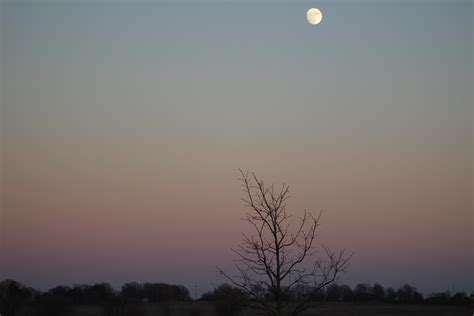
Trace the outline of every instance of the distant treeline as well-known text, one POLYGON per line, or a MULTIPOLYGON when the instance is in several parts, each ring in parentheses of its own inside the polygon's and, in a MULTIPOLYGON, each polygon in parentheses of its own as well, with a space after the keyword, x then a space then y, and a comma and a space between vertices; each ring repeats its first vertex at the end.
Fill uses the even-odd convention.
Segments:
POLYGON ((43 316, 62 316, 69 315, 70 307, 83 305, 94 306, 100 306, 104 315, 143 315, 143 303, 154 302, 186 301, 191 300, 188 289, 181 285, 174 285, 162 283, 147 283, 141 284, 134 282, 124 284, 118 292, 109 283, 99 283, 92 285, 57 286, 46 291, 40 291, 24 285, 13 280, 5 280, 0 283, 0 316, 16 316, 18 311, 22 309, 28 309, 28 315, 43 316))
MULTIPOLYGON (((406 284, 397 289, 391 287, 385 288, 378 283, 371 285, 364 283, 359 283, 353 288, 346 284, 340 285, 334 283, 313 295, 313 301, 333 301, 363 303, 374 302, 385 303, 424 304, 451 304, 458 305, 474 303, 474 293, 469 296, 464 292, 459 292, 452 295, 449 291, 437 293, 432 293, 426 297, 413 286, 406 284)), ((240 297, 247 298, 244 292, 234 287, 224 284, 213 290, 202 295, 201 300, 216 300, 223 299, 227 297, 240 297)), ((304 295, 306 291, 311 292, 311 287, 295 287, 290 291, 286 301, 297 300, 300 296, 304 295)), ((269 301, 271 296, 269 292, 262 288, 257 290, 264 297, 268 297, 269 301)))
MULTIPOLYGON (((191 300, 188 289, 184 286, 161 283, 139 283, 133 282, 124 284, 118 291, 107 283, 99 283, 91 285, 58 286, 46 291, 40 291, 13 280, 5 280, 0 283, 0 315, 5 316, 17 316, 20 310, 28 310, 28 315, 43 316, 61 316, 68 315, 69 306, 100 306, 104 315, 143 315, 143 307, 148 303, 159 303, 166 309, 166 303, 191 300)), ((414 287, 408 284, 396 289, 390 287, 386 288, 377 283, 373 285, 361 283, 352 288, 348 285, 333 284, 311 297, 315 301, 335 301, 359 303, 379 302, 396 304, 400 303, 417 304, 450 304, 457 305, 473 303, 473 298, 462 292, 452 294, 448 291, 440 293, 433 293, 425 297, 414 287)), ((212 303, 219 314, 229 315, 239 310, 250 300, 248 295, 240 289, 227 284, 223 284, 202 295, 200 300, 212 303)), ((312 291, 309 287, 300 286, 288 291, 287 301, 295 300, 307 291, 312 291)), ((268 289, 260 288, 255 290, 262 298, 272 300, 268 289)))

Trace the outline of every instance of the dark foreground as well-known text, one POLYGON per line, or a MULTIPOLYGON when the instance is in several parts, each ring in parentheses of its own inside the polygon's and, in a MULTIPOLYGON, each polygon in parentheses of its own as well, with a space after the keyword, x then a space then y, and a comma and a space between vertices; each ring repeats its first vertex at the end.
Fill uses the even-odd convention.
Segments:
POLYGON ((354 315, 369 316, 373 315, 390 316, 402 315, 423 316, 427 315, 436 316, 474 316, 474 307, 462 306, 430 305, 417 305, 395 304, 376 304, 372 305, 364 304, 364 305, 349 303, 328 303, 313 311, 310 311, 304 315, 344 316, 349 315, 354 315))
MULTIPOLYGON (((351 315, 370 316, 374 315, 389 316, 407 315, 416 316, 474 316, 474 306, 425 305, 389 304, 363 304, 345 303, 341 302, 339 303, 327 303, 319 307, 310 310, 300 315, 305 316, 315 315, 328 316, 347 316, 351 315)), ((137 309, 133 310, 123 310, 106 311, 99 306, 79 306, 73 307, 63 316, 203 316, 207 315, 212 316, 233 316, 225 312, 216 310, 215 306, 208 302, 180 302, 178 303, 156 303, 144 304, 137 309)), ((238 316, 254 316, 257 312, 250 310, 243 310, 233 315, 238 316)), ((23 309, 16 316, 29 316, 33 314, 27 309, 23 309)))

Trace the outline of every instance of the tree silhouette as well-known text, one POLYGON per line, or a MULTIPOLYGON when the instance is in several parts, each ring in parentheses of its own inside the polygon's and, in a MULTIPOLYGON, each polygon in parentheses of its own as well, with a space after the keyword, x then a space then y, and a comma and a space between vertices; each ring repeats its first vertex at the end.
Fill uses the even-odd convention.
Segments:
POLYGON ((397 295, 400 302, 407 303, 417 303, 422 301, 423 299, 422 295, 419 293, 415 287, 408 284, 405 284, 397 290, 397 295))
POLYGON ((326 290, 326 299, 329 301, 336 301, 340 299, 341 295, 341 289, 339 285, 335 283, 334 283, 330 285, 329 285, 326 290))
POLYGON ((354 297, 356 301, 361 302, 366 302, 370 300, 371 288, 369 284, 364 283, 360 283, 356 285, 353 291, 354 297))
POLYGON ((214 306, 215 311, 219 315, 230 316, 238 314, 241 310, 244 304, 248 298, 245 292, 238 288, 231 286, 227 284, 222 284, 210 292, 204 293, 201 298, 202 300, 211 302, 214 306))
POLYGON ((9 279, 0 282, 0 315, 9 316, 14 316, 21 307, 25 304, 31 303, 33 300, 35 295, 37 294, 35 290, 26 287, 22 284, 16 281, 9 279))
POLYGON ((396 301, 397 299, 397 293, 394 288, 390 287, 386 289, 385 294, 385 300, 392 303, 396 301))
POLYGON ((341 293, 341 297, 343 301, 352 301, 353 299, 353 291, 349 285, 345 284, 343 284, 340 288, 341 293))
POLYGON ((296 226, 292 227, 292 217, 287 211, 287 201, 289 197, 289 186, 284 184, 277 190, 274 185, 266 186, 263 180, 257 178, 255 174, 239 170, 242 176, 241 180, 245 198, 242 199, 250 209, 244 219, 253 229, 254 234, 242 234, 243 238, 242 243, 233 251, 238 257, 235 264, 236 274, 232 275, 218 268, 221 274, 235 286, 247 293, 251 299, 251 307, 258 310, 265 315, 279 316, 288 310, 293 315, 297 315, 309 307, 315 294, 337 280, 338 275, 346 270, 352 254, 347 257, 344 250, 336 252, 323 245, 324 256, 316 256, 317 252, 313 246, 321 215, 315 216, 306 210, 296 226), (289 298, 292 289, 300 285, 309 285, 312 289, 295 303, 291 304, 289 298), (271 300, 264 299, 254 291, 262 287, 266 288, 271 295, 271 300))
POLYGON ((375 283, 372 287, 372 293, 373 299, 377 300, 378 301, 382 301, 385 297, 385 290, 383 286, 378 283, 375 283))

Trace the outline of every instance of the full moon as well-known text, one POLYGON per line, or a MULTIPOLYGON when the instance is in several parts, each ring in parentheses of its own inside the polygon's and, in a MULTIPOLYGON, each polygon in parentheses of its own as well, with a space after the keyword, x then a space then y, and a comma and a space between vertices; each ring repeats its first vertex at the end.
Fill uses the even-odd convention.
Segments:
POLYGON ((315 25, 319 24, 322 20, 322 13, 319 9, 315 8, 311 8, 307 11, 306 15, 307 19, 310 24, 315 25))

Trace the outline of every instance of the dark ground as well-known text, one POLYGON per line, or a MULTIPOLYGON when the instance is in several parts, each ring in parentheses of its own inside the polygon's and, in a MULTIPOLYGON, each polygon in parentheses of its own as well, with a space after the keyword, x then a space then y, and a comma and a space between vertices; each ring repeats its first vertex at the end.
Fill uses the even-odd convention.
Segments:
POLYGON ((474 306, 457 306, 435 305, 417 305, 395 304, 364 304, 342 303, 327 303, 319 308, 303 315, 339 316, 354 315, 369 316, 373 315, 390 316, 402 315, 423 316, 474 316, 474 306))
MULTIPOLYGON (((423 316, 474 316, 474 305, 466 306, 432 305, 382 304, 361 304, 338 302, 330 302, 301 314, 303 316, 317 315, 324 316, 373 316, 377 315, 384 316, 396 316, 400 315, 423 316)), ((135 312, 124 313, 123 311, 118 311, 110 316, 208 316, 233 316, 222 313, 218 314, 214 311, 214 306, 207 302, 182 302, 178 303, 173 303, 161 304, 155 303, 145 304, 145 309, 135 312)), ((73 308, 72 316, 109 316, 100 310, 100 306, 78 306, 73 308)), ((234 316, 252 316, 257 315, 253 310, 244 310, 234 316)), ((32 315, 27 310, 23 310, 17 316, 27 316, 32 315)))

